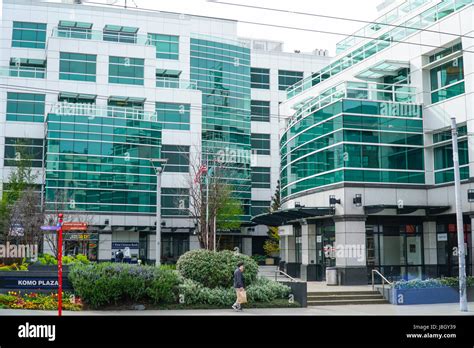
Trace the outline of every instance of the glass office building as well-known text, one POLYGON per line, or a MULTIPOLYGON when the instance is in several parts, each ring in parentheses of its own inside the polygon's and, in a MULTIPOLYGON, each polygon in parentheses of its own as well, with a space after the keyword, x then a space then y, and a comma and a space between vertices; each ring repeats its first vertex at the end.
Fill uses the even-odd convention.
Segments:
POLYGON ((474 264, 472 222, 474 211, 472 189, 474 152, 470 139, 473 128, 473 70, 467 63, 473 48, 470 36, 473 14, 473 0, 439 0, 435 1, 402 1, 373 23, 363 28, 338 44, 338 55, 327 66, 287 88, 287 98, 280 108, 280 114, 289 118, 282 123, 280 135, 282 206, 280 211, 253 217, 254 222, 279 226, 282 237, 280 246, 284 267, 289 274, 309 280, 324 280, 326 267, 336 266, 341 285, 366 284, 371 281, 371 270, 377 270, 390 280, 457 276, 458 272, 451 117, 457 122, 464 237, 467 271, 472 276, 474 264))
POLYGON ((130 247, 134 260, 154 261, 158 242, 156 238, 156 174, 149 159, 164 158, 168 161, 162 176, 161 205, 162 221, 161 262, 175 262, 183 252, 200 247, 195 221, 190 217, 192 168, 206 163, 210 169, 216 164, 216 154, 226 154, 226 181, 243 205, 242 228, 231 231, 219 231, 219 248, 233 249, 237 247, 245 254, 263 254, 263 242, 267 235, 267 226, 251 224, 251 216, 268 209, 278 181, 279 165, 278 132, 279 127, 278 104, 285 99, 285 88, 325 66, 330 59, 325 54, 284 53, 281 42, 242 39, 237 36, 237 22, 222 19, 104 5, 96 6, 70 1, 57 2, 22 0, 4 0, 3 5, 0 57, 0 78, 4 87, 0 92, 0 151, 4 157, 0 164, 0 193, 8 189, 9 174, 18 164, 18 159, 27 155, 37 176, 35 184, 49 213, 64 211, 69 219, 86 221, 90 227, 86 236, 95 249, 83 249, 76 233, 67 238, 66 253, 85 253, 95 260, 109 260, 119 248, 130 247))

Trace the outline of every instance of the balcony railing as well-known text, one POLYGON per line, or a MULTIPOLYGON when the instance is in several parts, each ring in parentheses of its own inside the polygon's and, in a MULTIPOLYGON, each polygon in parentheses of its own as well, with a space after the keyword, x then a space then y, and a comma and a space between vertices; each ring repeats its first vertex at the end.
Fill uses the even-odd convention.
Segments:
POLYGON ((60 38, 81 39, 87 40, 102 41, 122 43, 142 45, 147 45, 152 46, 151 40, 149 39, 147 35, 124 33, 119 32, 115 33, 106 32, 98 30, 93 30, 83 29, 79 30, 75 28, 59 28, 57 27, 53 29, 52 36, 60 38))
POLYGON ((397 27, 372 40, 367 40, 366 44, 335 61, 321 70, 302 80, 287 89, 287 98, 291 98, 345 70, 362 61, 391 46, 395 43, 406 40, 408 37, 433 24, 447 16, 465 7, 474 3, 474 0, 443 0, 443 1, 406 21, 402 23, 397 27))
POLYGON ((159 88, 181 89, 197 89, 197 81, 186 80, 178 79, 180 80, 175 80, 164 78, 156 78, 156 87, 159 88))
POLYGON ((295 115, 289 119, 287 130, 302 119, 327 105, 341 99, 352 99, 376 101, 400 103, 413 104, 416 102, 416 88, 407 85, 399 84, 391 84, 371 83, 347 81, 339 84, 325 91, 318 96, 296 105, 297 111, 295 115))
POLYGON ((406 0, 397 7, 386 14, 378 18, 372 23, 367 25, 350 36, 342 40, 336 44, 336 53, 339 54, 364 40, 364 37, 369 37, 384 29, 389 25, 404 17, 404 16, 425 4, 434 0, 406 0))
POLYGON ((105 117, 122 118, 147 121, 157 122, 157 112, 144 111, 142 108, 106 106, 98 106, 93 104, 81 103, 58 102, 52 106, 50 113, 65 116, 86 116, 91 119, 98 117, 105 117))
POLYGON ((7 77, 12 77, 33 78, 39 78, 44 79, 46 75, 46 69, 44 68, 32 67, 11 66, 7 67, 0 67, 0 76, 7 77))

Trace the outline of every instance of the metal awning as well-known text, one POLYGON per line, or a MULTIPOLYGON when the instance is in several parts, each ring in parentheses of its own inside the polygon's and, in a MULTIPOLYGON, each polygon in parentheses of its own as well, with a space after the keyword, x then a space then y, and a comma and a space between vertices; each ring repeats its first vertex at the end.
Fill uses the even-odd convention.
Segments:
POLYGON ((135 27, 131 27, 114 25, 105 25, 104 30, 105 31, 118 32, 125 33, 134 34, 138 32, 139 28, 135 27))
POLYGON ((92 27, 92 23, 79 22, 71 21, 65 21, 61 20, 60 22, 59 20, 59 27, 73 28, 82 29, 91 29, 92 27))
POLYGON ((334 215, 335 211, 334 207, 300 207, 291 209, 281 210, 275 212, 258 215, 251 219, 253 223, 258 224, 270 226, 282 226, 287 224, 292 221, 303 219, 313 218, 323 216, 327 216, 334 215))
POLYGON ((146 100, 146 98, 131 97, 119 96, 110 96, 108 99, 108 101, 122 102, 125 103, 140 103, 144 104, 146 100))
POLYGON ((161 77, 178 77, 180 76, 182 72, 181 70, 163 69, 156 69, 156 76, 161 77))
POLYGON ((355 75, 355 77, 363 80, 370 79, 376 79, 381 78, 387 76, 398 76, 398 71, 405 68, 409 68, 409 62, 401 61, 384 60, 384 61, 378 63, 370 67, 355 75))
POLYGON ((395 210, 397 211, 397 215, 403 215, 410 214, 418 210, 425 210, 426 215, 434 215, 442 213, 450 209, 450 206, 435 206, 413 205, 407 205, 400 208, 399 206, 395 205, 367 205, 369 206, 364 206, 364 210, 367 215, 376 214, 388 209, 395 210))
POLYGON ((97 95, 87 94, 78 93, 68 92, 60 92, 58 98, 60 100, 65 98, 78 99, 88 100, 95 101, 95 100, 97 97, 97 95))

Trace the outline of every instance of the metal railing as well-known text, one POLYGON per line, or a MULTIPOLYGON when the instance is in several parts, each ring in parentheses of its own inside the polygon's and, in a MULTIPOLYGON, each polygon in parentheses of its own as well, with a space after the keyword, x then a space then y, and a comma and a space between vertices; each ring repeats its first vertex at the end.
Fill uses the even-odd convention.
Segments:
POLYGON ((36 78, 41 78, 41 79, 45 78, 46 73, 46 69, 44 68, 30 67, 12 66, 8 66, 10 67, 0 67, 0 76, 9 77, 13 77, 36 78))
POLYGON ((371 272, 372 278, 372 290, 375 291, 375 275, 378 275, 382 280, 382 291, 384 292, 385 287, 385 283, 386 283, 391 287, 393 283, 388 280, 385 276, 377 270, 373 269, 371 272))
POLYGON ((297 280, 289 275, 283 271, 279 269, 276 269, 275 272, 275 281, 277 281, 279 273, 280 274, 281 274, 286 277, 290 279, 291 282, 297 282, 297 280))
POLYGON ((157 77, 156 80, 156 87, 159 88, 181 89, 197 89, 197 81, 190 80, 176 79, 176 80, 164 78, 157 77))
POLYGON ((85 29, 69 28, 61 28, 55 27, 52 32, 52 37, 75 39, 91 40, 98 41, 104 41, 121 43, 134 44, 142 45, 153 46, 152 42, 147 35, 132 33, 127 33, 106 31, 85 29))

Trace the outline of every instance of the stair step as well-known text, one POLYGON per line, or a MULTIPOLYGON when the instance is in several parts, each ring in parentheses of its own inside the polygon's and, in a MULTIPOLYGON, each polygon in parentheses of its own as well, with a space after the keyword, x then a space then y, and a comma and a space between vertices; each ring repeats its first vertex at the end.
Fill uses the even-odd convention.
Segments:
POLYGON ((333 296, 342 295, 368 295, 381 294, 377 291, 331 291, 323 292, 319 291, 321 292, 308 292, 308 296, 330 296, 335 295, 333 296))
POLYGON ((387 300, 383 299, 378 300, 374 299, 370 299, 366 300, 342 300, 320 301, 308 301, 307 304, 309 306, 321 306, 340 305, 359 305, 380 304, 386 304, 390 303, 387 300))
POLYGON ((308 296, 308 301, 323 301, 330 300, 328 301, 335 300, 359 300, 380 299, 384 299, 383 295, 378 294, 375 294, 371 295, 354 295, 324 296, 308 296))

